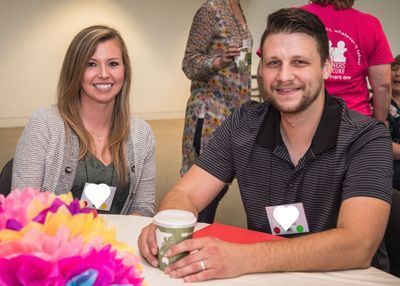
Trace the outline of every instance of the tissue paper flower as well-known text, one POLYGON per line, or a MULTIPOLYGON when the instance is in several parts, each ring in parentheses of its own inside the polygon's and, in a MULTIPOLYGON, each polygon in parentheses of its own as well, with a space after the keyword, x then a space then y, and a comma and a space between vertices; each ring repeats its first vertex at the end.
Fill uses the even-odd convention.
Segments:
POLYGON ((26 189, 22 191, 15 190, 6 197, 0 194, 0 285, 41 285, 72 286, 79 285, 83 286, 118 285, 143 285, 142 268, 139 258, 127 244, 116 241, 115 228, 108 228, 104 219, 98 216, 95 210, 86 208, 83 202, 73 199, 71 193, 59 196, 46 192, 42 192, 32 189, 26 189))

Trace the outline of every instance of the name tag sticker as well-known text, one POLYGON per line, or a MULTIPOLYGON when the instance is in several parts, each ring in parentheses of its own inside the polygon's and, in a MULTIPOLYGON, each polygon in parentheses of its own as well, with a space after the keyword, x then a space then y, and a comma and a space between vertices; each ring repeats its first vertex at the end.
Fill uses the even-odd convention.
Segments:
POLYGON ((101 184, 85 183, 85 185, 82 193, 81 200, 86 201, 88 208, 92 208, 100 210, 109 211, 111 207, 114 196, 115 195, 116 187, 112 187, 105 184, 101 184))
POLYGON ((291 204, 276 206, 266 207, 266 210, 272 234, 277 235, 284 235, 305 233, 309 232, 307 220, 305 215, 304 208, 302 203, 294 203, 296 204, 291 204))
POLYGON ((250 49, 251 47, 251 39, 244 39, 242 43, 242 48, 250 49))

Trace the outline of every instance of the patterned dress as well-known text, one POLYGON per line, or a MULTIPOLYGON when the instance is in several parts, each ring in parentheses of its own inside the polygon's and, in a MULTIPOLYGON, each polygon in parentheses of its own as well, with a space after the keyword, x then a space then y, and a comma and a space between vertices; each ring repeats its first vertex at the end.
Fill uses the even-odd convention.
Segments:
POLYGON ((191 95, 187 103, 183 139, 183 158, 181 176, 191 167, 198 156, 206 146, 213 133, 232 111, 250 99, 251 85, 251 59, 252 37, 247 27, 243 27, 233 14, 228 0, 207 0, 197 12, 194 18, 190 32, 183 61, 182 68, 187 77, 191 80, 191 95), (221 56, 223 50, 231 43, 235 43, 242 47, 243 40, 249 40, 250 46, 245 53, 244 60, 233 62, 226 67, 216 72, 212 67, 212 63, 215 58, 221 56))

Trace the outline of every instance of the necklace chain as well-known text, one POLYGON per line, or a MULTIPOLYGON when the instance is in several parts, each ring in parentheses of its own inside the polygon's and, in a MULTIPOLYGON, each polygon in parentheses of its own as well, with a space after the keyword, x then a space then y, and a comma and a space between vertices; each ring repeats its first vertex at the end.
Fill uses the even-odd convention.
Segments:
MULTIPOLYGON (((237 31, 238 29, 239 36, 241 41, 243 40, 242 37, 241 28, 245 29, 244 28, 243 25, 239 21, 236 16, 233 10, 233 6, 231 0, 228 0, 231 10, 232 15, 234 19, 234 21, 236 25, 237 31)), ((238 3, 239 5, 239 9, 240 9, 243 16, 244 19, 244 15, 240 5, 240 3, 238 3)))

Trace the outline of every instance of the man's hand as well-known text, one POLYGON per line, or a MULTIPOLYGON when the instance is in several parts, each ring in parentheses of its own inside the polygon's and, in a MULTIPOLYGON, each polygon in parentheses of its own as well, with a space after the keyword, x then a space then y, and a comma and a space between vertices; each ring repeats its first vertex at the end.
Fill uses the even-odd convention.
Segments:
POLYGON ((184 278, 184 282, 195 282, 218 278, 225 278, 238 276, 242 274, 252 272, 248 269, 246 269, 246 263, 242 263, 245 259, 245 250, 243 245, 225 242, 211 237, 188 239, 171 247, 167 252, 167 256, 174 256, 185 251, 191 253, 165 269, 165 273, 170 275, 173 278, 184 278))
POLYGON ((141 233, 138 240, 138 246, 141 256, 147 260, 152 266, 157 267, 158 265, 157 252, 158 254, 158 247, 156 241, 156 237, 155 233, 156 227, 154 224, 149 224, 149 225, 142 229, 141 233))

